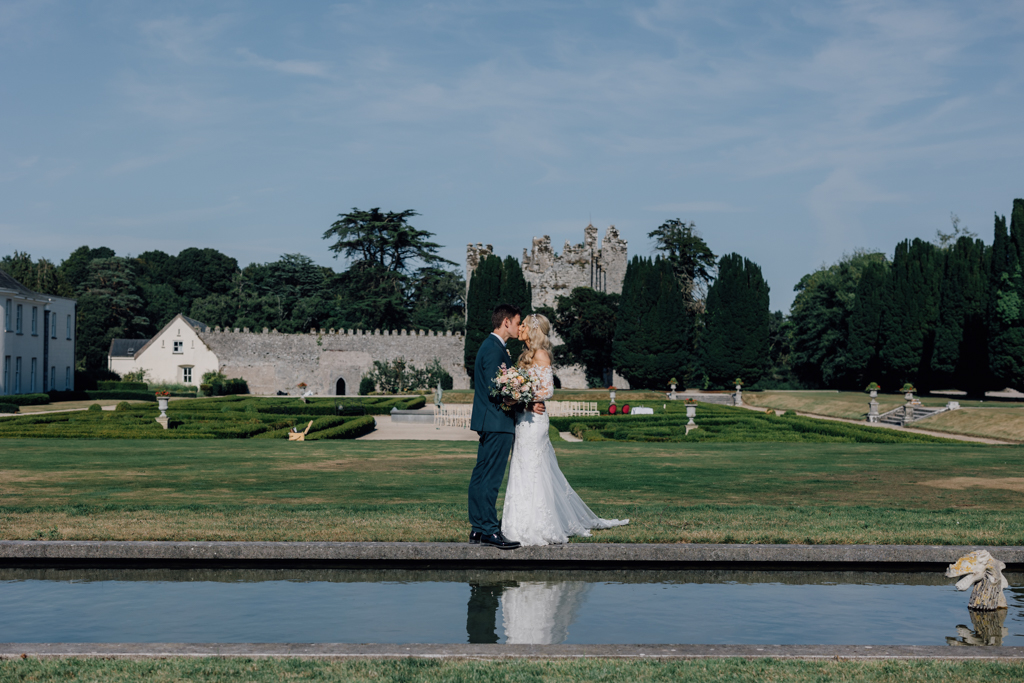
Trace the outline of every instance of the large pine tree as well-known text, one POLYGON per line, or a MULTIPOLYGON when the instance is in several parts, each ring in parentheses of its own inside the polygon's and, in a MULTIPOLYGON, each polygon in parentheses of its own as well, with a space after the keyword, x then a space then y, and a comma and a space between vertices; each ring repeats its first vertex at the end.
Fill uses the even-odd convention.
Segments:
POLYGON ((756 383, 767 369, 769 358, 769 288, 757 264, 734 253, 723 256, 719 262, 718 277, 708 291, 705 329, 700 344, 701 367, 713 385, 728 386, 735 378, 741 378, 747 386, 756 383))
POLYGON ((987 315, 989 286, 986 248, 981 240, 963 236, 944 254, 944 272, 940 290, 940 312, 932 361, 933 380, 935 384, 963 390, 974 395, 983 395, 985 390, 992 388, 989 372, 987 315))
POLYGON ((1024 199, 1014 199, 1009 234, 1007 234, 1005 217, 996 216, 990 275, 989 340, 990 366, 995 381, 999 384, 1021 390, 1024 386, 1024 271, 1024 199))
POLYGON ((685 381, 692 374, 694 322, 692 313, 688 309, 671 263, 666 258, 653 260, 635 257, 627 267, 612 349, 612 366, 636 388, 664 389, 672 377, 685 381))
POLYGON ((467 315, 464 354, 464 361, 467 372, 472 379, 476 356, 481 344, 492 331, 491 318, 494 307, 500 303, 501 284, 503 269, 501 258, 492 255, 482 259, 470 279, 467 297, 467 315))
POLYGON ((918 389, 925 390, 931 387, 931 363, 939 314, 939 292, 942 276, 942 252, 934 245, 916 238, 898 244, 887 278, 881 327, 882 345, 879 353, 887 384, 914 383, 918 389))
POLYGON ((871 382, 878 382, 881 378, 881 368, 879 354, 881 343, 881 320, 884 308, 884 294, 888 264, 881 261, 869 264, 864 270, 855 291, 855 299, 849 321, 846 363, 855 386, 862 387, 871 382))

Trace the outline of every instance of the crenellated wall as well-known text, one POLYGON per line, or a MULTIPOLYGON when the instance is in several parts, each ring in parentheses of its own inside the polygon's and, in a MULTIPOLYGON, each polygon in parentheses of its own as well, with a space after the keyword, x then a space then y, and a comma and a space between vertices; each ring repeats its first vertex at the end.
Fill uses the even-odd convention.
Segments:
POLYGON ((345 380, 344 394, 356 395, 361 377, 373 367, 373 361, 389 361, 400 358, 420 368, 430 365, 435 358, 452 375, 455 389, 470 389, 469 378, 463 366, 464 335, 448 332, 406 331, 320 330, 302 334, 285 334, 267 330, 258 333, 243 329, 223 330, 217 328, 200 333, 201 338, 217 356, 221 370, 228 377, 243 377, 254 394, 271 394, 282 390, 295 395, 298 383, 305 383, 316 395, 336 395, 338 379, 345 380))

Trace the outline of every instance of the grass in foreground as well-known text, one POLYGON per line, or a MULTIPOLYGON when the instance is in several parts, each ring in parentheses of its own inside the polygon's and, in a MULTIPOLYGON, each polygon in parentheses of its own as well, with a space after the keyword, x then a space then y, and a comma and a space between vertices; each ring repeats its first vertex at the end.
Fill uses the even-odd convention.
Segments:
MULTIPOLYGON (((0 459, 0 537, 11 539, 236 540, 465 540, 465 490, 475 460, 476 444, 461 442, 364 442, 190 441, 5 440, 0 459)), ((597 532, 591 540, 614 542, 675 542, 1024 544, 1024 478, 1019 476, 1022 448, 952 444, 655 444, 606 442, 557 444, 560 464, 569 481, 600 516, 631 518, 630 526, 597 532)))
POLYGON ((768 681, 809 682, 860 681, 883 683, 967 683, 1024 679, 1024 662, 924 660, 854 661, 805 661, 737 658, 707 660, 657 661, 589 659, 575 660, 507 660, 485 661, 411 659, 379 660, 331 660, 212 658, 195 659, 173 658, 159 660, 33 659, 0 661, 0 679, 12 681, 174 681, 371 681, 378 683, 397 681, 457 682, 468 681, 643 681, 761 682, 768 681))

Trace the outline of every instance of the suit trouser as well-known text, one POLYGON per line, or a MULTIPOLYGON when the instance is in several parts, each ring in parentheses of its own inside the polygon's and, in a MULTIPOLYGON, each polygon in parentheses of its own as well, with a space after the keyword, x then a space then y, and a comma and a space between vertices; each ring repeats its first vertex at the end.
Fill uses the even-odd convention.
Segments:
POLYGON ((513 445, 515 436, 513 432, 480 432, 477 462, 472 473, 469 487, 468 502, 469 519, 473 530, 488 535, 496 533, 500 530, 497 517, 496 506, 497 495, 504 475, 509 455, 513 445))

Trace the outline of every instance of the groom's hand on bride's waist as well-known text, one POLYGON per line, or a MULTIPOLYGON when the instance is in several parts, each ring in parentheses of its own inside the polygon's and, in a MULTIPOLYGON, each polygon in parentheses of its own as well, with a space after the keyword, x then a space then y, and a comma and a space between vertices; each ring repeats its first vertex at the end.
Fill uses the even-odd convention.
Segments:
POLYGON ((543 415, 546 409, 544 402, 534 402, 527 405, 527 410, 528 410, 538 415, 543 415))

